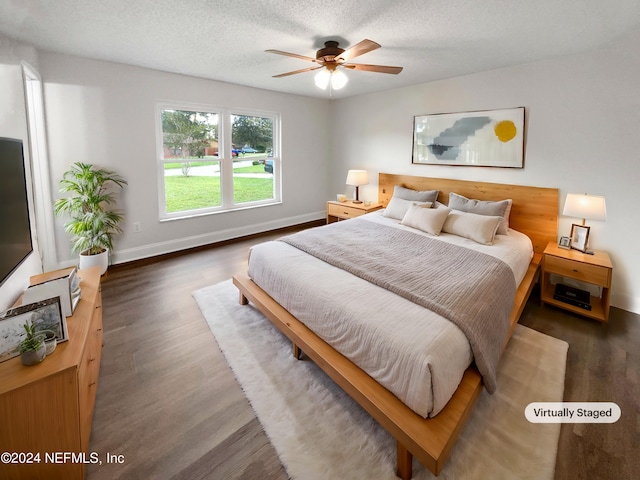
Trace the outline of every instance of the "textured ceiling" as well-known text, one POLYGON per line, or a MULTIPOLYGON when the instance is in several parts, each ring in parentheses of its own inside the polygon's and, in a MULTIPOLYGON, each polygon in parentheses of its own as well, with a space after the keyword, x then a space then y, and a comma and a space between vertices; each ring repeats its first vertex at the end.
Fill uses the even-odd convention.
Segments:
POLYGON ((265 53, 265 49, 276 49, 313 57, 325 40, 332 39, 347 47, 367 38, 380 43, 382 48, 357 58, 352 62, 405 67, 399 75, 354 71, 347 71, 350 80, 345 89, 331 93, 333 99, 416 84, 598 48, 640 27, 640 0, 253 0, 0 0, 0 33, 43 50, 72 54, 295 94, 329 98, 329 92, 315 88, 312 72, 275 79, 274 75, 315 65, 302 60, 265 53))

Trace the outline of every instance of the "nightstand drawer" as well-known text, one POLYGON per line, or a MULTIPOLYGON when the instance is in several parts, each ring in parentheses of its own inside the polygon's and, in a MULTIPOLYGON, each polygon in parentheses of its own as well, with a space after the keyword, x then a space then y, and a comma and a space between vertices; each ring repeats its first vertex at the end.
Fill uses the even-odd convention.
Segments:
POLYGON ((327 215, 333 216, 344 219, 357 217, 362 215, 366 212, 364 210, 352 207, 345 205, 341 205, 330 203, 328 203, 327 208, 327 215))
POLYGON ((598 266, 561 258, 550 255, 544 255, 544 269, 549 273, 553 273, 598 285, 607 287, 610 286, 610 276, 611 270, 605 267, 598 266))

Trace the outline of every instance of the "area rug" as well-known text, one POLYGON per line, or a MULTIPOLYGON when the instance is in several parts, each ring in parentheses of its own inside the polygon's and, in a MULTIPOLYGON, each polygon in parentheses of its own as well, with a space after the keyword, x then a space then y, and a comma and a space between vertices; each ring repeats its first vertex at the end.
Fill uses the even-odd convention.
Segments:
MULTIPOLYGON (((237 290, 230 280, 196 291, 193 295, 219 346, 291 478, 296 480, 371 479, 395 479, 396 453, 395 440, 311 361, 304 357, 299 361, 294 359, 290 342, 252 305, 239 305, 237 290)), ((482 392, 469 420, 438 479, 530 479, 541 480, 553 478, 560 428, 560 424, 530 424, 524 416, 525 407, 531 402, 560 402, 563 396, 568 344, 518 324, 500 363, 498 378, 498 391, 493 395, 482 392)), ((420 480, 436 478, 414 458, 414 478, 420 480)))

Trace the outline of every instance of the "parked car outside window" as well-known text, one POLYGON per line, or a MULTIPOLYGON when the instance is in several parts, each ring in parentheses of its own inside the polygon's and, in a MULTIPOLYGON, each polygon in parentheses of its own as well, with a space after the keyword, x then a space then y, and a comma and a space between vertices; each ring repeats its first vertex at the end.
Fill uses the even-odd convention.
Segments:
POLYGON ((265 162, 264 166, 264 170, 265 172, 273 174, 273 159, 267 159, 265 162))

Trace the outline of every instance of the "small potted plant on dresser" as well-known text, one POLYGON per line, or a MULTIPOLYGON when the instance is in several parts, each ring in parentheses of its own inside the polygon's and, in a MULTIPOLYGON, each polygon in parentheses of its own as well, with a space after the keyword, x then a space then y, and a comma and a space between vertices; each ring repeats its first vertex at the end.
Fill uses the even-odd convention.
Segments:
POLYGON ((55 332, 51 330, 40 330, 36 333, 42 335, 45 344, 46 352, 46 356, 51 355, 55 350, 57 346, 57 340, 55 332))
POLYGON ((20 342, 19 347, 21 356, 21 360, 24 365, 29 366, 37 364, 44 360, 46 354, 45 335, 39 332, 34 331, 34 327, 26 322, 23 326, 26 332, 25 338, 20 342))
POLYGON ((72 250, 80 254, 79 269, 87 268, 97 265, 101 266, 101 274, 105 273, 108 267, 109 259, 109 251, 113 249, 113 236, 122 233, 119 223, 123 220, 122 214, 109 208, 117 200, 112 186, 122 187, 128 183, 120 175, 108 170, 95 168, 94 165, 77 162, 65 173, 60 183, 60 193, 72 192, 71 197, 59 198, 54 204, 54 212, 58 215, 67 215, 71 218, 65 225, 65 230, 72 235, 72 250))

